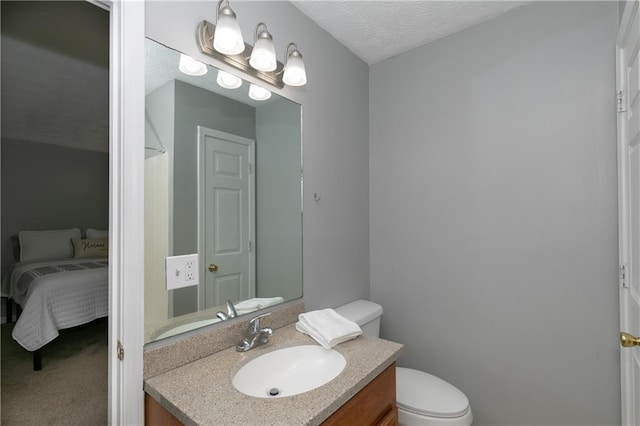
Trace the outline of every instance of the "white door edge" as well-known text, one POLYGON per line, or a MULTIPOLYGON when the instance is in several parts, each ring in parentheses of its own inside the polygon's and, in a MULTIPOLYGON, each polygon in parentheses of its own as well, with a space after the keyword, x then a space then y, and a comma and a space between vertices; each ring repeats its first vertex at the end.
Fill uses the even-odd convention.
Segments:
MULTIPOLYGON (((618 112, 617 120, 618 202, 619 240, 619 265, 626 268, 625 274, 629 275, 628 266, 630 262, 630 235, 631 231, 629 213, 629 202, 627 194, 629 166, 627 158, 627 136, 626 115, 618 112)), ((616 96, 622 99, 622 107, 626 110, 629 106, 627 64, 628 58, 624 57, 623 48, 627 43, 633 27, 633 22, 637 20, 639 4, 637 0, 625 2, 625 7, 616 38, 616 96)), ((621 425, 633 425, 638 419, 633 419, 640 414, 640 401, 634 400, 633 379, 632 350, 620 349, 621 397, 621 425)), ((629 288, 625 288, 619 279, 620 331, 631 330, 631 319, 629 315, 629 288)))
POLYGON ((112 425, 144 425, 143 396, 143 330, 144 312, 139 306, 143 306, 144 262, 144 67, 145 12, 144 2, 132 0, 115 0, 108 3, 110 7, 110 117, 110 196, 109 228, 110 233, 109 276, 110 290, 109 294, 110 314, 109 324, 108 423, 112 425), (118 342, 122 343, 124 350, 124 359, 119 361, 117 353, 118 342))

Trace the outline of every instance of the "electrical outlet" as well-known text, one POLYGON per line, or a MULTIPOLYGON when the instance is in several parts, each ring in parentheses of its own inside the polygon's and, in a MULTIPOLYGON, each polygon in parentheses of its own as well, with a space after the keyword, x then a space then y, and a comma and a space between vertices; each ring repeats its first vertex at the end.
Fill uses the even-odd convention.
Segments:
POLYGON ((171 256, 166 258, 166 286, 167 290, 175 289, 189 286, 198 285, 198 254, 191 254, 193 255, 171 256))
POLYGON ((186 278, 185 276, 186 281, 193 281, 195 278, 194 261, 191 259, 187 259, 185 263, 186 278))
POLYGON ((198 264, 198 260, 197 255, 191 255, 191 257, 186 259, 185 264, 186 277, 185 278, 187 282, 192 282, 196 280, 198 264))

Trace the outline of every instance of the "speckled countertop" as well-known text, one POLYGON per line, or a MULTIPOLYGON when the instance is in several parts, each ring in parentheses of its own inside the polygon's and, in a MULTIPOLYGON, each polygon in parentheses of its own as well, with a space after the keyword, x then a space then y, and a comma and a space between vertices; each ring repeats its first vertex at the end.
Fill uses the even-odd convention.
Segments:
POLYGON ((312 339, 296 331, 293 323, 275 331, 269 343, 244 353, 236 352, 233 347, 203 358, 144 381, 144 390, 167 410, 186 425, 319 425, 398 358, 403 349, 403 345, 365 335, 333 347, 345 357, 347 365, 340 375, 328 383, 311 391, 288 397, 268 399, 252 397, 242 394, 234 388, 231 382, 233 375, 248 361, 265 353, 285 347, 317 343, 312 339))

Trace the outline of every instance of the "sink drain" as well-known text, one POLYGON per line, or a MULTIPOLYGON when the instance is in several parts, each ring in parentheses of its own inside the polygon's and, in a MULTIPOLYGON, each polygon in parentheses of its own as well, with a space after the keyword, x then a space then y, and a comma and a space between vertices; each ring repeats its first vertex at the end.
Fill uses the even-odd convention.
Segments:
POLYGON ((271 388, 268 392, 268 395, 271 396, 275 396, 279 395, 280 392, 279 389, 275 388, 271 388))

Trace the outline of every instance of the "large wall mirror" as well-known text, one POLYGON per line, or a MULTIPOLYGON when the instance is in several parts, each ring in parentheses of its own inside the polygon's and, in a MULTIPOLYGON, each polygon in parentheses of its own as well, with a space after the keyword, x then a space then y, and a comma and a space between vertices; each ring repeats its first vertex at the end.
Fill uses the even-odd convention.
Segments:
POLYGON ((302 297, 302 226, 301 105, 265 90, 267 86, 257 87, 232 75, 226 75, 212 66, 184 63, 191 58, 147 38, 145 74, 146 106, 145 156, 145 342, 151 342, 220 321, 218 312, 226 313, 227 300, 231 301, 240 315, 302 297), (195 272, 199 284, 171 290, 166 289, 166 257, 197 254, 199 266, 195 272))

